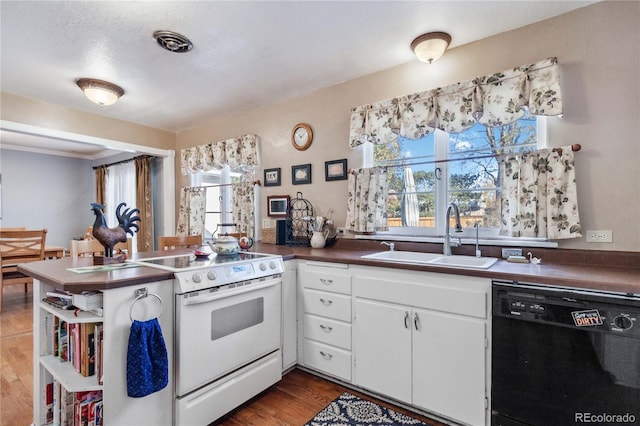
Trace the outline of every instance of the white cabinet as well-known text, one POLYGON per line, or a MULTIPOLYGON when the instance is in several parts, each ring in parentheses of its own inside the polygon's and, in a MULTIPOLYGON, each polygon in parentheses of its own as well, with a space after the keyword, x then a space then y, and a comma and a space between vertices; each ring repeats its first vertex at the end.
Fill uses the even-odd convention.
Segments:
POLYGON ((297 260, 284 261, 284 272, 282 275, 282 361, 283 371, 295 366, 297 359, 297 297, 297 290, 296 286, 297 276, 297 260))
POLYGON ((45 399, 47 384, 54 379, 68 392, 77 392, 101 389, 103 402, 103 419, 106 424, 166 425, 172 424, 173 390, 173 280, 163 281, 125 287, 103 291, 103 317, 80 311, 77 317, 73 311, 63 311, 39 301, 54 287, 34 279, 34 368, 33 421, 34 425, 42 425, 46 423, 47 410, 45 399), (144 316, 154 317, 163 312, 158 318, 161 326, 169 358, 169 383, 164 389, 142 398, 131 398, 127 396, 126 363, 128 340, 131 323, 130 314, 131 306, 136 297, 135 289, 147 288, 149 293, 157 294, 162 302, 162 307, 156 298, 148 297, 136 303, 134 311, 134 318, 142 321, 144 316), (52 354, 52 323, 56 317, 70 323, 101 323, 104 331, 103 354, 104 385, 99 385, 96 374, 85 378, 79 374, 69 362, 62 362, 52 354))
POLYGON ((354 384, 459 422, 475 425, 488 424, 489 335, 488 331, 490 280, 480 278, 431 273, 417 273, 377 268, 352 267, 354 306, 353 342, 354 362, 354 384))
POLYGON ((338 378, 350 382, 352 369, 351 342, 352 303, 351 294, 351 278, 349 272, 348 265, 317 262, 299 262, 299 288, 301 297, 299 303, 300 319, 299 331, 301 343, 300 356, 301 364, 307 367, 338 378))

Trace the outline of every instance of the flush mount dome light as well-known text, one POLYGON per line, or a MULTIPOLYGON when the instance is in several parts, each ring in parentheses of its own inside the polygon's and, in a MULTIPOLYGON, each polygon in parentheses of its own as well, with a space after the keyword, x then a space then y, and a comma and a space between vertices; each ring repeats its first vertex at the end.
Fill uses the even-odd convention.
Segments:
POLYGON ((451 37, 449 34, 442 32, 432 32, 423 34, 414 39, 411 44, 411 48, 414 52, 420 61, 431 63, 440 58, 448 47, 451 41, 451 37))
POLYGON ((192 42, 186 37, 178 33, 170 31, 161 30, 153 32, 153 37, 161 47, 171 52, 180 53, 186 52, 190 51, 193 47, 192 42))
POLYGON ((112 83, 106 81, 88 78, 80 78, 75 81, 87 98, 93 102, 101 106, 108 106, 113 104, 124 94, 124 90, 120 87, 112 83))

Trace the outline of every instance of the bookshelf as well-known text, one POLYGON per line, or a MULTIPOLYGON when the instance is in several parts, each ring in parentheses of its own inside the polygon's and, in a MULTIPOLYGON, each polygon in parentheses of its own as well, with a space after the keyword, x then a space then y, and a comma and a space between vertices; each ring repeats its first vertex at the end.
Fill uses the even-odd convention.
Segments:
MULTIPOLYGON (((34 279, 33 291, 34 303, 33 317, 34 331, 34 389, 33 426, 49 425, 66 414, 61 395, 71 394, 79 398, 86 394, 102 396, 100 407, 105 424, 168 425, 173 424, 173 379, 165 389, 142 398, 131 398, 127 396, 126 371, 126 359, 129 331, 131 324, 129 309, 135 297, 135 290, 145 288, 161 297, 165 302, 165 309, 159 319, 169 354, 169 365, 172 366, 173 329, 173 280, 163 280, 102 290, 103 304, 102 315, 71 309, 62 309, 41 301, 46 294, 54 290, 54 286, 38 279, 34 279), (55 350, 63 340, 59 340, 61 322, 79 327, 83 325, 91 332, 92 324, 101 325, 103 338, 102 346, 104 355, 101 359, 104 385, 99 383, 97 368, 94 375, 81 374, 71 361, 63 361, 55 350)), ((170 366, 169 377, 173 377, 173 370, 170 366)), ((85 401, 85 408, 90 405, 85 401)))

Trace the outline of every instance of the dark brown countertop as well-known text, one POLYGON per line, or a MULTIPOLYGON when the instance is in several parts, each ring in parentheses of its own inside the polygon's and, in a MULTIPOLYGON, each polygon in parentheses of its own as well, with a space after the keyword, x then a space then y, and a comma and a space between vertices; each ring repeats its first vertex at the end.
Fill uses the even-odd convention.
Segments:
MULTIPOLYGON (((486 270, 478 270, 421 265, 397 264, 382 261, 362 260, 360 256, 382 251, 378 242, 371 244, 356 243, 350 244, 342 241, 334 246, 321 249, 315 249, 308 247, 293 247, 259 243, 252 249, 257 252, 269 253, 282 255, 285 260, 293 258, 336 263, 343 263, 399 269, 445 273, 535 283, 628 293, 640 294, 640 253, 637 254, 638 259, 636 268, 625 266, 610 266, 599 264, 588 264, 552 263, 543 259, 542 263, 538 265, 506 262, 506 260, 500 260, 490 268, 486 270)), ((593 256, 602 256, 599 252, 593 256)))
MULTIPOLYGON (((299 259, 400 269, 443 273, 564 286, 580 288, 640 294, 640 253, 626 252, 620 254, 599 252, 562 254, 559 250, 533 253, 541 256, 543 260, 540 265, 511 263, 501 259, 488 270, 476 270, 435 266, 400 264, 360 259, 360 256, 381 251, 379 242, 361 242, 345 240, 339 240, 333 246, 321 249, 257 243, 251 251, 281 255, 286 260, 299 259), (570 261, 574 263, 557 263, 558 258, 570 261), (618 258, 624 258, 623 265, 616 264, 618 258)), ((61 289, 75 293, 87 290, 103 290, 170 279, 174 276, 171 272, 145 267, 137 267, 79 274, 67 269, 92 265, 92 259, 77 259, 65 258, 58 260, 49 260, 31 263, 20 266, 21 271, 61 289)), ((402 250, 438 252, 428 245, 408 244, 397 249, 402 250)), ((144 257, 166 254, 166 252, 153 252, 138 255, 144 257)), ((499 256, 489 252, 487 256, 499 256)))
POLYGON ((62 259, 28 263, 19 266, 19 271, 29 275, 41 281, 52 285, 56 288, 74 293, 92 290, 104 290, 165 280, 174 278, 172 272, 140 266, 85 273, 78 273, 68 270, 74 268, 93 266, 93 258, 82 258, 74 259, 67 257, 62 259))

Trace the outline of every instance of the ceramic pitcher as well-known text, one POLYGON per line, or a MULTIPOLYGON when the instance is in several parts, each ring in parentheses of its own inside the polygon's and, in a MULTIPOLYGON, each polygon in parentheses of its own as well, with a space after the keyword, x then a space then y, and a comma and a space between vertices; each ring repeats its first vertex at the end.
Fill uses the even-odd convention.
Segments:
POLYGON ((327 236, 328 236, 329 231, 330 230, 326 229, 323 231, 314 231, 310 241, 310 244, 312 248, 323 248, 325 245, 327 236))

